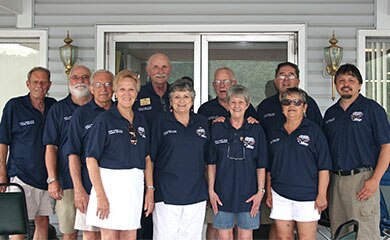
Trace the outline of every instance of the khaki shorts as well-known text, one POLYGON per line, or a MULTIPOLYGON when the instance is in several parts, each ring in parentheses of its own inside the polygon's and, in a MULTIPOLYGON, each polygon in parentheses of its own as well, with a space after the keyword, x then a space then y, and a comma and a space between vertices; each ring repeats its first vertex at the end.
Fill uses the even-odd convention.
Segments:
POLYGON ((274 222, 274 220, 270 218, 271 210, 266 204, 265 199, 266 201, 266 196, 264 196, 261 203, 260 208, 260 224, 263 225, 273 224, 274 222))
POLYGON ((75 222, 76 210, 74 204, 74 190, 72 189, 67 189, 63 191, 63 195, 61 200, 57 200, 56 202, 55 211, 57 215, 59 224, 59 229, 62 234, 71 234, 77 231, 74 228, 75 222))
MULTIPOLYGON (((28 215, 29 220, 34 220, 36 216, 49 216, 54 214, 52 206, 52 202, 51 199, 47 190, 44 190, 33 187, 25 183, 17 177, 15 176, 10 179, 11 184, 12 183, 16 183, 22 186, 24 190, 26 198, 26 202, 28 215)), ((11 188, 11 191, 14 191, 13 188, 11 188)))
POLYGON ((212 207, 208 201, 206 208, 205 220, 204 223, 207 224, 213 224, 213 215, 214 215, 212 207))
POLYGON ((76 209, 76 215, 74 229, 80 230, 83 231, 99 232, 100 230, 100 228, 89 225, 86 224, 86 213, 82 213, 80 210, 76 209))

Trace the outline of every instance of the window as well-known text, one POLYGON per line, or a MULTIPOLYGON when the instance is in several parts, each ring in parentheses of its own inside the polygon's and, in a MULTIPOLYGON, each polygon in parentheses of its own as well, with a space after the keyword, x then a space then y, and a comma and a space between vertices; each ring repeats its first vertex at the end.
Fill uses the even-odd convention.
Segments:
POLYGON ((358 55, 363 56, 358 58, 359 60, 358 66, 362 73, 364 80, 362 92, 367 97, 373 99, 383 106, 388 114, 390 110, 390 101, 389 97, 390 91, 390 31, 386 30, 359 30, 359 38, 358 55))
POLYGON ((197 94, 194 105, 196 109, 204 102, 216 96, 212 87, 214 71, 219 67, 226 66, 232 68, 236 75, 237 80, 249 88, 252 98, 252 102, 255 106, 268 95, 273 93, 273 83, 274 71, 278 63, 284 61, 290 61, 298 64, 302 72, 301 80, 304 89, 305 64, 304 55, 305 25, 249 25, 183 26, 179 25, 169 26, 112 26, 102 25, 97 27, 97 68, 107 68, 114 72, 127 68, 139 73, 144 83, 147 79, 145 71, 146 61, 153 54, 157 52, 165 53, 170 59, 173 67, 170 82, 187 75, 194 79, 194 86, 197 94))
POLYGON ((47 66, 47 34, 46 30, 0 30, 0 65, 4 70, 0 72, 0 79, 13 87, 6 87, 0 88, 0 108, 3 109, 5 104, 10 98, 26 94, 28 90, 26 86, 27 74, 29 70, 35 66, 47 66))

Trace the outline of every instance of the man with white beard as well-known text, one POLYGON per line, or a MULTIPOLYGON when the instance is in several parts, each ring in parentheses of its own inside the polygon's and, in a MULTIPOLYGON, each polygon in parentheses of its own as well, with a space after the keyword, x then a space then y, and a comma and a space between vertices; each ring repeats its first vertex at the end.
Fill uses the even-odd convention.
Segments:
POLYGON ((87 67, 80 65, 76 65, 71 70, 69 76, 69 95, 60 101, 53 105, 49 112, 45 123, 45 127, 43 137, 43 143, 46 147, 45 160, 48 176, 47 180, 49 193, 52 198, 56 200, 56 205, 55 209, 58 217, 60 231, 63 235, 63 240, 77 239, 77 230, 74 229, 76 210, 74 204, 74 194, 72 180, 69 171, 68 157, 66 153, 65 144, 67 142, 69 125, 71 117, 75 109, 87 103, 91 100, 91 95, 89 91, 91 72, 87 67))

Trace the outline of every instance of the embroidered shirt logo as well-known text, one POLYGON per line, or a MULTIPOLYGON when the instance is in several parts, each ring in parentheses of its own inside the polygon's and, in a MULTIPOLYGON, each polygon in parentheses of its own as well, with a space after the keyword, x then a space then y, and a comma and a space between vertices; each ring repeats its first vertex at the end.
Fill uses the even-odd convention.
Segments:
POLYGON ((145 128, 140 126, 139 128, 138 126, 138 133, 142 138, 146 138, 145 128))
POLYGON ((245 147, 249 149, 254 149, 254 146, 256 142, 254 138, 253 137, 249 137, 250 136, 246 137, 240 137, 242 138, 241 140, 245 147))
POLYGON ((68 121, 73 117, 71 116, 65 116, 63 117, 64 121, 68 121))
POLYGON ((363 112, 359 111, 356 111, 351 114, 351 119, 352 121, 361 122, 363 118, 363 112))
POLYGON ((35 123, 35 121, 33 120, 29 120, 27 121, 19 122, 20 126, 34 125, 35 123))
POLYGON ((272 144, 280 141, 280 138, 274 138, 276 139, 272 139, 270 142, 270 146, 272 144))
POLYGON ((152 110, 152 106, 148 106, 146 107, 142 107, 138 108, 138 111, 142 112, 143 111, 148 111, 152 110))
POLYGON ((83 128, 85 128, 87 130, 91 128, 93 124, 92 123, 87 125, 83 128))
POLYGON ((165 136, 169 134, 176 134, 177 132, 177 130, 167 130, 163 132, 163 136, 165 136))
POLYGON ((299 135, 297 138, 297 142, 302 145, 304 146, 308 146, 310 141, 310 137, 307 135, 299 135))
POLYGON ((226 139, 219 139, 214 141, 215 145, 224 144, 228 143, 228 140, 226 139))
POLYGON ((144 98, 140 99, 140 106, 144 106, 152 104, 151 103, 151 99, 149 98, 144 98))
POLYGON ((268 113, 264 115, 263 116, 264 119, 270 117, 274 117, 275 115, 275 113, 268 113))
POLYGON ((196 130, 196 134, 201 137, 204 138, 208 139, 207 138, 206 133, 205 129, 204 129, 201 127, 200 127, 196 130))
POLYGON ((327 124, 335 121, 335 118, 333 118, 335 117, 331 118, 325 121, 325 124, 327 124))
POLYGON ((108 130, 108 134, 110 135, 117 134, 123 134, 124 131, 121 129, 111 129, 113 130, 108 130))

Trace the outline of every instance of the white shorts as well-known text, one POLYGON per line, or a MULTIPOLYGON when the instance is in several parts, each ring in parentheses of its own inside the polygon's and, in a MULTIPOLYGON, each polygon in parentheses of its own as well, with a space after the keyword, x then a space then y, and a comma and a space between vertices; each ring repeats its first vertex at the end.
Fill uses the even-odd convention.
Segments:
POLYGON ((299 222, 308 222, 317 221, 320 219, 320 215, 317 209, 315 209, 315 201, 296 201, 285 198, 276 193, 273 189, 272 192, 272 206, 270 218, 277 220, 288 220, 286 221, 293 220, 299 222))
POLYGON ((185 239, 194 240, 202 240, 202 233, 205 215, 206 201, 203 201, 198 203, 187 205, 172 205, 161 202, 155 204, 155 208, 153 214, 153 240, 166 240, 164 239, 177 240, 185 239))
MULTIPOLYGON (((34 220, 36 216, 49 216, 54 214, 53 207, 54 202, 50 197, 48 191, 36 188, 25 183, 16 176, 10 179, 10 183, 17 183, 23 187, 25 193, 26 201, 28 216, 29 220, 34 220)), ((15 187, 11 187, 11 191, 20 191, 15 187)))
POLYGON ((115 230, 133 230, 141 228, 141 217, 143 204, 144 186, 144 171, 136 168, 130 169, 112 169, 100 168, 100 174, 102 181, 103 187, 109 202, 109 214, 108 218, 103 220, 96 216, 97 208, 97 200, 95 188, 93 186, 92 188, 87 210, 87 225, 91 225, 97 227, 115 230))
POLYGON ((100 228, 89 225, 86 224, 86 213, 82 213, 78 208, 76 211, 76 213, 74 229, 80 230, 82 231, 86 231, 99 232, 100 230, 100 228))

